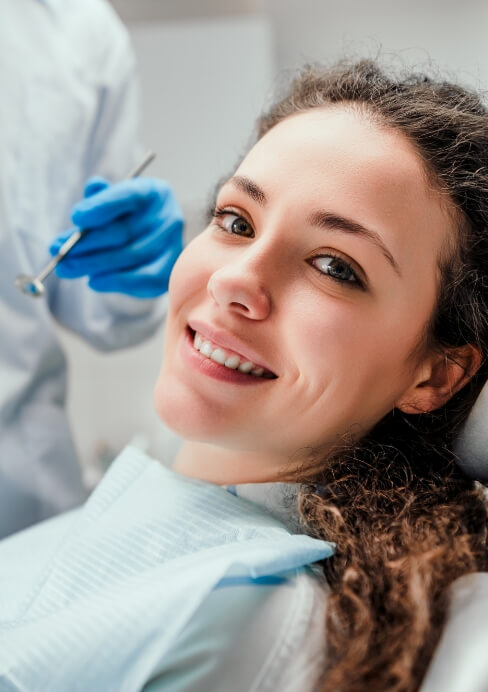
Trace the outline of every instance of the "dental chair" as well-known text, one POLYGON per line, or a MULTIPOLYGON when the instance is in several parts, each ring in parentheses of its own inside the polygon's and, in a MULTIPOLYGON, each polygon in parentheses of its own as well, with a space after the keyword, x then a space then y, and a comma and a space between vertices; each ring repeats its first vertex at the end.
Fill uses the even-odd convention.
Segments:
MULTIPOLYGON (((488 572, 463 576, 452 584, 452 599, 445 628, 421 688, 421 692, 488 692, 488 572)), ((467 475, 484 484, 488 496, 488 383, 478 399, 457 442, 456 451, 460 460, 460 465, 467 475)))

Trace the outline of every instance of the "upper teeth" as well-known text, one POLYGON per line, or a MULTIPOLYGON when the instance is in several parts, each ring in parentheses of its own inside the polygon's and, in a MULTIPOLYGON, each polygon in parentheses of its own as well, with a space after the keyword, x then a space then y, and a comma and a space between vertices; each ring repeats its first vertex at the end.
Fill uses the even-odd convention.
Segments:
POLYGON ((204 339, 201 335, 195 332, 193 345, 195 349, 205 356, 222 365, 230 369, 237 369, 243 373, 249 373, 256 376, 272 377, 270 373, 265 372, 263 368, 257 366, 251 361, 245 359, 234 353, 228 353, 220 347, 216 346, 209 341, 204 339))

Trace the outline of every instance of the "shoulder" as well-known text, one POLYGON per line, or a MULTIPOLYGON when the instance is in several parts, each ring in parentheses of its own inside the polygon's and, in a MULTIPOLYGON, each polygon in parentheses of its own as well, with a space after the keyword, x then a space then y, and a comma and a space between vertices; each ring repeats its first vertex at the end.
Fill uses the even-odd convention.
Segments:
POLYGON ((118 30, 123 29, 123 24, 116 12, 107 0, 85 0, 81 3, 77 0, 37 0, 37 2, 45 6, 48 11, 59 20, 66 20, 75 15, 79 20, 84 20, 85 24, 89 23, 95 26, 100 22, 109 27, 118 30))
POLYGON ((170 654, 147 687, 153 692, 159 689, 181 692, 197 689, 201 692, 223 692, 231 689, 235 692, 243 692, 251 689, 256 692, 300 692, 313 689, 321 672, 325 653, 325 613, 328 590, 325 580, 305 567, 282 579, 248 582, 225 580, 212 592, 180 635, 170 654))
POLYGON ((86 79, 101 78, 105 73, 114 71, 120 62, 124 65, 132 65, 134 58, 128 31, 110 4, 105 0, 52 0, 44 0, 45 7, 51 15, 67 46, 82 68, 85 63, 87 72, 86 79), (99 70, 97 74, 90 73, 94 69, 99 70))

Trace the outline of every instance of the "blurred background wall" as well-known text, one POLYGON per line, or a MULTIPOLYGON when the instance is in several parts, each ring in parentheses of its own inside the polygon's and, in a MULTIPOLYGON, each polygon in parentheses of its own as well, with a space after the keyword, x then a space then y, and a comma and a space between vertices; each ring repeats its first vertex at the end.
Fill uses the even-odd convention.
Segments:
MULTIPOLYGON (((412 0, 402 2, 391 0, 112 0, 112 5, 130 31, 137 58, 140 84, 142 141, 159 155, 149 174, 163 177, 172 182, 187 217, 187 239, 203 228, 203 215, 219 178, 230 173, 250 141, 254 121, 276 86, 288 78, 291 72, 307 61, 331 61, 343 56, 394 56, 394 61, 414 67, 426 67, 433 63, 446 74, 479 88, 488 88, 488 3, 484 0, 412 0)), ((103 467, 119 449, 136 436, 136 442, 165 462, 174 437, 159 423, 152 406, 152 390, 161 360, 163 329, 142 346, 118 353, 99 355, 67 333, 62 334, 70 362, 69 407, 75 440, 90 485, 95 482, 103 467)))

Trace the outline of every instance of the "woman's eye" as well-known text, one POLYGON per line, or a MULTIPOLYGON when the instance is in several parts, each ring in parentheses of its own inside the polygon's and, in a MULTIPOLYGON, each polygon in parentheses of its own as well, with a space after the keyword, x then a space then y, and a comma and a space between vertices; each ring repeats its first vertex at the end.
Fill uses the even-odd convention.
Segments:
POLYGON ((349 264, 344 260, 338 257, 331 255, 323 255, 313 258, 312 263, 315 268, 320 272, 328 276, 341 283, 350 283, 359 287, 364 287, 362 282, 349 264))
POLYGON ((248 221, 243 217, 229 211, 223 210, 216 210, 213 215, 219 226, 229 233, 246 237, 254 237, 254 230, 248 221))

